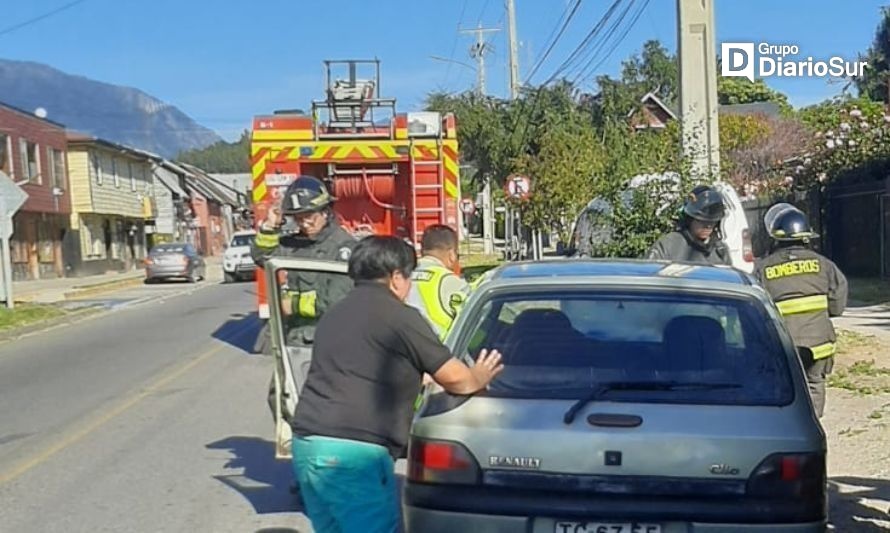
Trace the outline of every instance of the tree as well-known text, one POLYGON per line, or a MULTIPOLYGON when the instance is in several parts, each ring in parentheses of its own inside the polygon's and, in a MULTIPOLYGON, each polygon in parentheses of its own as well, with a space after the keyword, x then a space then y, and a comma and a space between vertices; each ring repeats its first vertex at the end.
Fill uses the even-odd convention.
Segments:
POLYGON ((792 117, 769 117, 765 115, 725 115, 720 118, 721 173, 724 179, 732 184, 742 196, 769 195, 776 192, 786 190, 794 184, 794 177, 802 171, 802 162, 812 146, 812 136, 802 122, 792 117))
POLYGON ((203 149, 184 152, 179 154, 176 159, 200 168, 206 172, 215 173, 246 173, 251 171, 250 164, 250 133, 245 130, 238 141, 231 143, 221 141, 203 149))
POLYGON ((677 101, 679 94, 679 67, 677 57, 669 53, 665 47, 657 40, 650 40, 644 43, 642 52, 640 56, 635 55, 622 63, 622 82, 628 85, 634 85, 644 89, 642 94, 652 91, 667 105, 672 105, 677 101))
POLYGON ((758 79, 753 82, 744 77, 730 77, 718 76, 718 100, 721 105, 742 104, 760 102, 776 102, 782 111, 787 113, 792 111, 786 95, 769 87, 762 79, 758 79))
POLYGON ((809 127, 814 141, 814 148, 800 174, 798 186, 805 187, 837 180, 865 181, 875 179, 884 179, 890 172, 890 115, 886 114, 882 103, 862 98, 837 98, 800 110, 801 120, 809 127))
POLYGON ((642 97, 651 91, 669 107, 675 106, 679 96, 679 70, 676 56, 670 55, 657 39, 645 42, 641 54, 632 56, 623 62, 620 79, 614 79, 607 75, 599 76, 596 80, 600 93, 593 101, 592 110, 594 122, 601 127, 610 124, 626 123, 627 115, 640 107, 642 97))
POLYGON ((890 103, 890 87, 888 83, 890 79, 890 7, 881 7, 881 20, 878 25, 873 43, 866 53, 864 58, 868 63, 868 67, 863 74, 854 80, 860 95, 875 101, 890 103))

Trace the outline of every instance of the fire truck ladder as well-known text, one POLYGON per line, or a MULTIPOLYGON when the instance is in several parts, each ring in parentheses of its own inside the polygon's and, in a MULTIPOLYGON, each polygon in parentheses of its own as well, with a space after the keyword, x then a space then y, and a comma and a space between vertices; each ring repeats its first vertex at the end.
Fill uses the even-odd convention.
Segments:
POLYGON ((412 139, 409 145, 410 175, 412 191, 412 226, 414 233, 414 241, 419 243, 424 232, 418 227, 418 214, 437 213, 440 225, 446 222, 445 211, 445 199, 442 142, 441 138, 437 138, 436 155, 436 160, 417 160, 414 156, 414 143, 412 139), (424 190, 436 190, 438 194, 438 207, 417 208, 417 193, 424 190), (428 167, 433 165, 436 169, 436 184, 418 184, 416 171, 418 167, 428 167))

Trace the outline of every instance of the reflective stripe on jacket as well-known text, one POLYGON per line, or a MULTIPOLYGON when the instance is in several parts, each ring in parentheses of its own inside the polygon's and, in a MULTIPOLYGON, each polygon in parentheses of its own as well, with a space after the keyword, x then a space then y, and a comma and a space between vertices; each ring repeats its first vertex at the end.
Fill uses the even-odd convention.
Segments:
POLYGON ((757 262, 755 274, 772 298, 784 320, 795 345, 808 348, 812 351, 814 360, 833 356, 836 351, 836 334, 830 317, 842 314, 846 306, 847 294, 847 280, 832 261, 802 245, 783 247, 757 262))

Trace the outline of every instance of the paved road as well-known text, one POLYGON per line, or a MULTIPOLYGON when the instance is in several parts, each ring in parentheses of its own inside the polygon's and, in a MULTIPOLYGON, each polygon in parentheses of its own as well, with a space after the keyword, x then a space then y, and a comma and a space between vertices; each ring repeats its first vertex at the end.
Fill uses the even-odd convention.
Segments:
POLYGON ((291 476, 288 464, 273 460, 270 417, 265 404, 265 389, 271 368, 269 359, 249 354, 259 327, 252 314, 252 285, 205 283, 196 287, 169 285, 141 287, 119 293, 104 301, 116 310, 85 322, 0 345, 0 531, 55 532, 140 531, 256 531, 274 527, 286 531, 312 531, 304 517, 296 511, 297 502, 287 489, 291 476))
MULTIPOLYGON (((151 532, 311 532, 310 526, 287 489, 291 479, 289 464, 273 460, 271 421, 265 403, 265 389, 271 369, 269 359, 249 354, 260 326, 253 314, 252 283, 225 285, 210 282, 197 285, 154 285, 125 290, 97 301, 113 311, 81 323, 0 345, 0 531, 69 533, 106 531, 151 532)), ((835 497, 833 515, 841 523, 850 510, 838 505, 835 497)))

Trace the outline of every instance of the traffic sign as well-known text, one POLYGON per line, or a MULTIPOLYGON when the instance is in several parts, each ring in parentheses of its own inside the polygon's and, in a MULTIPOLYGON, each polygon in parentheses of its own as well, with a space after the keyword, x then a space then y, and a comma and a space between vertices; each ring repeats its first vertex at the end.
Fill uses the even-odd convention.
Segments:
POLYGON ((524 199, 528 198, 531 192, 531 180, 527 176, 517 175, 512 175, 507 178, 505 185, 505 191, 508 197, 519 199, 524 199))
POLYGON ((20 187, 6 174, 0 171, 0 196, 5 209, 5 213, 11 216, 17 212, 28 198, 27 193, 20 187))
POLYGON ((460 210, 466 215, 470 215, 474 213, 476 208, 475 203, 470 199, 465 198, 460 201, 460 210))

